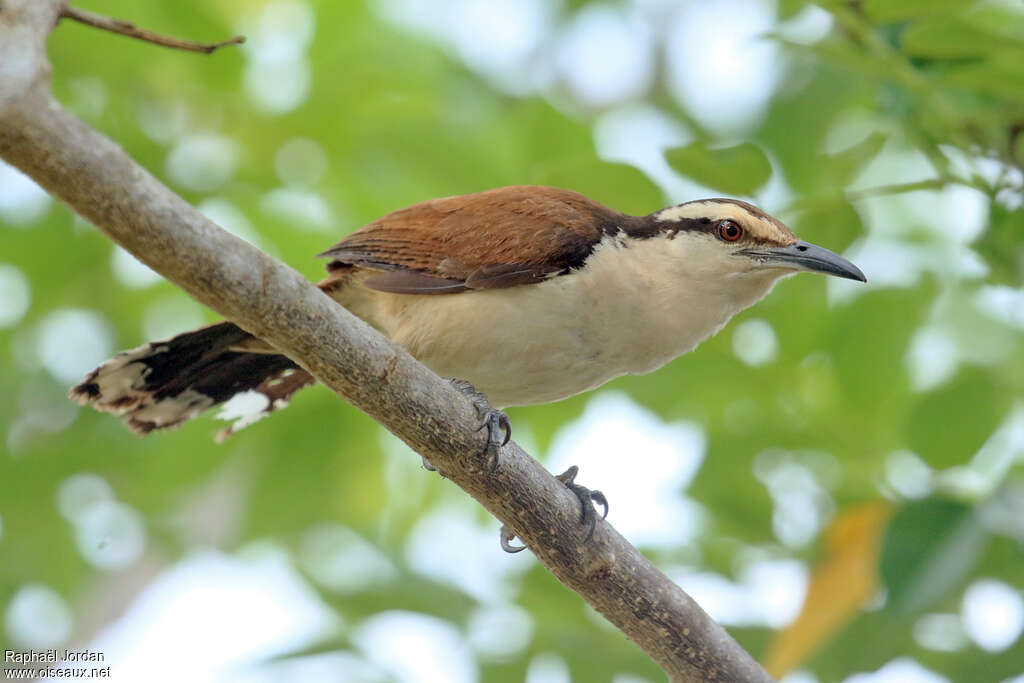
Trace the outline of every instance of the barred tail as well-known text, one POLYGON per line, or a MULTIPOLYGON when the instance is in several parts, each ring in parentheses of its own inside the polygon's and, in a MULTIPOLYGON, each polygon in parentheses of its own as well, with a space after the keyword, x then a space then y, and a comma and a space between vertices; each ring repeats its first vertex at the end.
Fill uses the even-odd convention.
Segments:
POLYGON ((218 435, 218 440, 286 405, 295 392, 316 380, 284 355, 248 352, 245 348, 258 348, 259 341, 231 322, 221 322, 122 352, 93 371, 68 393, 70 398, 78 403, 120 416, 127 426, 142 436, 159 429, 175 427, 212 407, 231 401, 222 411, 221 418, 240 418, 218 435))

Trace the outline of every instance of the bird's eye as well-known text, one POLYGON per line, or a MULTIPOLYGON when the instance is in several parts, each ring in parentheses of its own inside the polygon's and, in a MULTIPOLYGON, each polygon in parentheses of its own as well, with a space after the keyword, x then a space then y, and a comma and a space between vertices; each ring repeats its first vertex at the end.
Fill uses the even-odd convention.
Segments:
POLYGON ((724 241, 734 242, 740 239, 743 234, 743 230, 735 221, 729 220, 722 220, 718 226, 718 234, 724 241))

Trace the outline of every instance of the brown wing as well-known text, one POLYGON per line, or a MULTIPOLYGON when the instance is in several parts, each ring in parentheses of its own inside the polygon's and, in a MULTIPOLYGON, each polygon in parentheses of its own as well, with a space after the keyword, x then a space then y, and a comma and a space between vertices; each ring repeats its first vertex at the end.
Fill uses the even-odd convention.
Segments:
POLYGON ((364 285, 382 291, 401 293, 452 293, 472 289, 499 288, 538 282, 580 266, 603 235, 625 228, 632 219, 572 191, 536 186, 513 186, 479 193, 432 200, 393 212, 360 229, 320 255, 331 259, 329 270, 343 263, 382 272, 365 280, 364 285))

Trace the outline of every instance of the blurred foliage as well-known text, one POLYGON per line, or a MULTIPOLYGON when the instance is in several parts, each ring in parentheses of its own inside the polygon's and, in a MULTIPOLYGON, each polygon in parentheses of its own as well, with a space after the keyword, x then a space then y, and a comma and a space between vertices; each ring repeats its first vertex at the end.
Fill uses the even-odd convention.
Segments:
MULTIPOLYGON (((1024 400, 1024 313, 995 316, 977 303, 996 290, 1024 302, 1024 218, 1021 175, 1024 157, 1024 13, 1018 3, 920 0, 805 3, 779 0, 781 19, 827 10, 832 29, 821 40, 798 42, 781 30, 769 37, 783 48, 784 73, 760 123, 739 135, 706 130, 656 83, 644 98, 693 133, 691 142, 665 152, 672 169, 718 193, 751 195, 780 182, 792 195, 788 207, 772 206, 802 237, 840 251, 882 254, 871 265, 908 274, 856 292, 807 275, 786 282, 740 320, 765 319, 779 341, 775 359, 751 367, 733 353, 735 323, 693 353, 650 376, 622 378, 611 384, 667 420, 694 420, 707 434, 708 452, 689 494, 705 508, 707 522, 695 547, 650 551, 661 566, 692 565, 737 578, 750 551, 807 562, 812 576, 805 611, 787 632, 751 626, 732 630, 754 654, 833 682, 905 655, 954 680, 997 683, 1024 670, 1024 647, 986 653, 969 641, 950 651, 931 650, 914 637, 914 625, 923 614, 960 612, 964 588, 980 576, 1022 586, 1022 517, 996 513, 1024 506, 1022 443, 1000 435, 1024 400), (804 544, 785 544, 773 526, 778 504, 755 471, 767 452, 819 454, 839 473, 828 487, 835 530, 804 544), (951 370, 930 383, 914 379, 913 350, 924 332, 939 330, 954 346, 951 370), (960 204, 940 202, 940 193, 965 187, 984 198, 985 228, 960 243, 960 204), (891 506, 870 525, 855 533, 840 522, 891 506), (982 264, 972 275, 953 264, 956 248, 982 264), (904 178, 898 162, 910 156, 925 172, 904 178), (909 479, 892 474, 897 462, 916 462, 909 479), (900 200, 906 197, 934 208, 929 215, 900 200)), ((281 112, 257 105, 242 86, 259 68, 252 54, 230 48, 206 57, 165 50, 65 22, 49 40, 57 96, 186 198, 252 228, 263 248, 316 279, 322 266, 312 256, 346 233, 388 211, 424 199, 526 182, 570 187, 626 212, 647 213, 675 200, 638 169, 598 159, 591 127, 605 111, 575 103, 560 81, 545 96, 505 94, 427 36, 402 31, 361 2, 313 1, 316 31, 306 51, 312 83, 307 99, 281 112), (206 182, 173 169, 176 148, 185 132, 221 135, 234 162, 223 180, 206 182), (288 188, 279 149, 296 138, 314 140, 327 157, 323 172, 288 188), (329 215, 289 210, 290 201, 314 195, 329 215)), ((417 469, 416 457, 393 450, 376 425, 320 387, 301 393, 289 409, 215 447, 210 417, 170 434, 139 440, 108 416, 72 409, 62 397, 69 381, 54 378, 41 355, 40 326, 55 309, 95 310, 109 325, 116 349, 144 342, 144 326, 178 311, 183 321, 213 320, 167 282, 131 288, 112 275, 113 247, 103 236, 56 203, 41 217, 0 224, 0 260, 20 268, 31 284, 31 308, 17 326, 0 330, 0 422, 5 428, 0 482, 0 607, 30 581, 52 586, 75 607, 78 640, 94 634, 104 575, 130 577, 134 567, 100 570, 76 549, 75 531, 54 504, 58 488, 74 473, 97 473, 145 522, 148 561, 168 566, 197 546, 213 544, 229 552, 267 538, 296 554, 308 529, 328 521, 356 530, 400 570, 387 586, 342 595, 310 578, 323 600, 350 624, 390 608, 427 612, 464 627, 479 599, 410 570, 403 546, 415 524, 433 507, 458 505, 477 523, 497 528, 448 483, 417 469)), ((609 629, 541 567, 529 565, 513 596, 534 618, 534 637, 525 650, 504 661, 480 660, 487 681, 522 681, 531 657, 545 651, 562 655, 578 681, 609 681, 616 671, 659 680, 657 669, 623 636, 609 629)), ((234 0, 198 3, 95 0, 83 6, 173 35, 215 40, 257 22, 262 2, 234 0)), ((583 412, 588 397, 510 411, 518 435, 531 434, 542 457, 556 432, 583 412)), ((559 26, 590 4, 576 1, 560 5, 559 26)), ((352 647, 345 631, 310 651, 352 647)))
POLYGON ((669 150, 665 155, 673 169, 703 184, 731 194, 744 195, 752 195, 770 179, 772 171, 770 162, 760 147, 751 143, 722 148, 711 148, 702 142, 669 150))

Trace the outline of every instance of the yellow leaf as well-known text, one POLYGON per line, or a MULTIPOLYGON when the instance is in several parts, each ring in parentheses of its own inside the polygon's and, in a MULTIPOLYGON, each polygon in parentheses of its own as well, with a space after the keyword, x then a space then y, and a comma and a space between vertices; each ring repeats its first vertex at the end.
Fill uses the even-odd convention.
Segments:
POLYGON ((798 666, 820 649, 840 628, 850 621, 877 592, 879 583, 877 568, 883 533, 892 511, 889 505, 879 500, 844 510, 826 530, 824 558, 813 572, 804 605, 798 618, 786 629, 776 634, 769 644, 763 659, 765 668, 774 677, 781 678, 785 673, 798 666))

